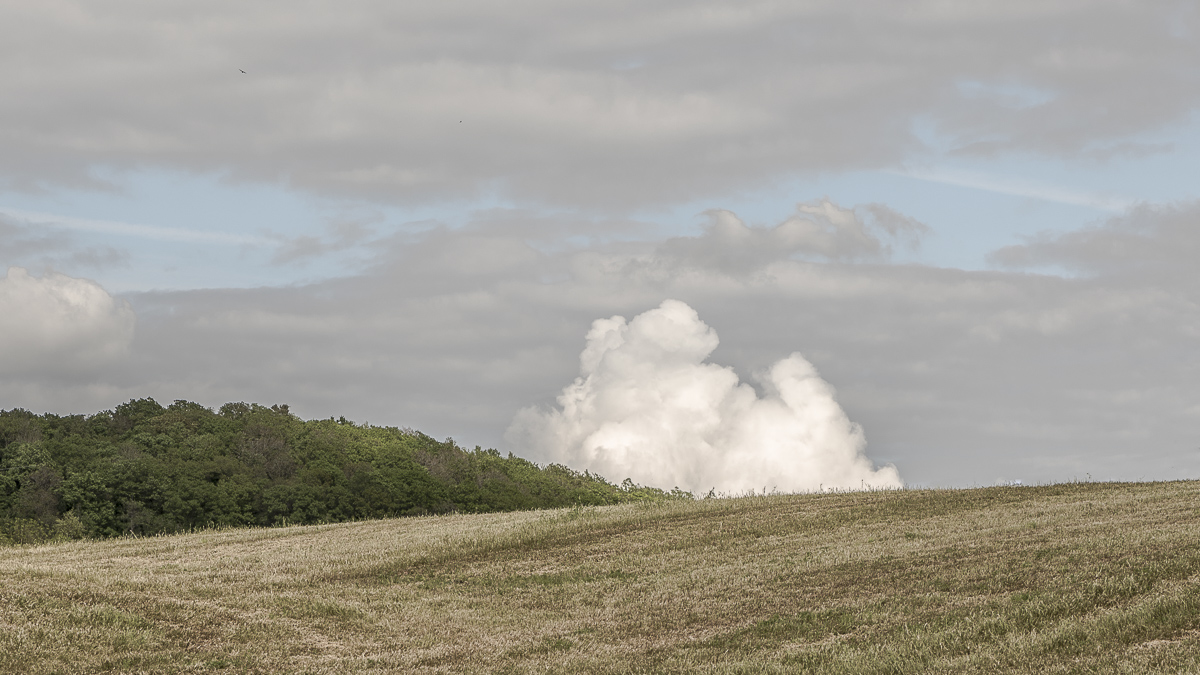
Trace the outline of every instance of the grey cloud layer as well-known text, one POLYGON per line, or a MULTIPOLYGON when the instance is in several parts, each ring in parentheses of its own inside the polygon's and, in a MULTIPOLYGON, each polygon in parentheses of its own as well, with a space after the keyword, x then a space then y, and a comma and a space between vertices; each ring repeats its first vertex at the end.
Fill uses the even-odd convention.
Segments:
MULTIPOLYGON (((1200 471, 1194 440, 1200 432, 1200 310, 1194 296, 1195 271, 1186 284, 1165 283, 1155 272, 1137 267, 1072 279, 1000 272, 970 272, 873 262, 759 256, 755 237, 782 236, 776 232, 754 232, 740 258, 736 239, 720 242, 740 263, 733 267, 711 257, 712 232, 694 238, 539 250, 514 229, 488 227, 432 231, 414 241, 396 241, 363 276, 292 288, 143 294, 130 297, 140 317, 130 360, 66 386, 37 382, 0 384, 0 406, 90 409, 113 406, 126 397, 190 398, 213 406, 231 399, 290 403, 303 416, 346 415, 374 423, 407 425, 474 444, 496 445, 518 409, 550 402, 579 373, 579 354, 593 320, 618 314, 631 317, 674 297, 691 305, 722 338, 712 362, 734 366, 745 381, 798 349, 834 387, 850 419, 863 425, 872 461, 897 465, 906 481, 966 485, 1003 477, 1042 480, 1179 477, 1200 471)), ((1199 242, 1200 206, 1194 204, 1117 219, 1098 231, 1137 231, 1158 256, 1199 242)), ((1092 253, 1067 236, 1031 253, 1062 263, 1092 253)), ((875 232, 862 208, 837 210, 857 219, 846 227, 875 232)))
POLYGON ((6 3, 0 12, 0 178, 16 186, 89 180, 89 168, 157 167, 229 171, 234 177, 285 181, 315 191, 395 201, 424 201, 500 192, 524 199, 625 209, 755 186, 782 173, 894 165, 919 147, 913 121, 930 125, 947 145, 975 154, 1014 149, 1073 156, 1137 150, 1131 135, 1184 119, 1196 106, 1200 85, 1189 65, 1200 61, 1194 4, 1057 1, 974 3, 913 2, 559 3, 214 2, 183 9, 173 4, 112 0, 100 2, 6 3))

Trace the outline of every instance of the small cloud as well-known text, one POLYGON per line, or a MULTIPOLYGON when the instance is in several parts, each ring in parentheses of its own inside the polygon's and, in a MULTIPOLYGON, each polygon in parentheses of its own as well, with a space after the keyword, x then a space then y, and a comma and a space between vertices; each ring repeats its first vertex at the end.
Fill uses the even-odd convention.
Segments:
POLYGON ((23 265, 39 265, 49 268, 57 268, 101 270, 128 266, 130 261, 129 251, 109 246, 82 246, 70 233, 59 230, 52 230, 14 220, 0 212, 0 247, 6 258, 5 262, 23 265))
POLYGON ((1200 255, 1200 231, 1195 226, 1200 217, 1200 202, 1167 206, 1139 205, 1126 215, 1113 218, 1099 224, 1064 233, 1043 233, 1030 238, 1023 244, 1000 248, 989 255, 989 262, 999 267, 1014 269, 1063 269, 1086 274, 1155 278, 1172 275, 1181 278, 1191 278, 1195 269, 1195 262, 1200 255))
POLYGON ((827 199, 798 204, 794 214, 774 227, 748 226, 731 211, 712 210, 705 213, 710 223, 699 237, 681 237, 668 240, 659 247, 659 252, 683 262, 733 273, 750 272, 772 262, 794 258, 835 261, 878 260, 887 258, 892 252, 891 242, 898 242, 914 248, 929 228, 918 221, 879 204, 870 204, 852 209, 844 208, 827 199))
POLYGON ((289 264, 302 260, 344 251, 366 242, 375 234, 374 230, 357 221, 349 220, 345 221, 335 221, 327 226, 325 236, 301 235, 293 237, 275 236, 280 245, 270 263, 277 265, 289 264))
POLYGON ((131 257, 128 251, 107 246, 102 247, 91 247, 72 253, 63 260, 63 265, 72 268, 81 268, 97 270, 109 269, 115 267, 129 267, 131 257))

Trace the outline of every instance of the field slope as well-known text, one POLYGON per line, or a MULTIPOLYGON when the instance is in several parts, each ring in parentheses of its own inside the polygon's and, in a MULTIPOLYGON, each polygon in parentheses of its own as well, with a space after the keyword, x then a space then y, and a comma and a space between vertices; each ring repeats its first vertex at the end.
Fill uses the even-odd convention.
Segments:
POLYGON ((1173 482, 752 497, 496 514, 411 518, 319 526, 198 532, 193 534, 0 549, 0 672, 86 672, 813 672, 818 673, 1183 672, 1200 670, 1200 483, 1173 482))

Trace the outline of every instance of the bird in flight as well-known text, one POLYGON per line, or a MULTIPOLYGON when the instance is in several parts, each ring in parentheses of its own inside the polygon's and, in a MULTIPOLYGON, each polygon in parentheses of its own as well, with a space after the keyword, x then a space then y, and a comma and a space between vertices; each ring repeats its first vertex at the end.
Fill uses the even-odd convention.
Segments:
POLYGON ((242 74, 246 74, 246 71, 244 70, 239 68, 239 69, 242 74))

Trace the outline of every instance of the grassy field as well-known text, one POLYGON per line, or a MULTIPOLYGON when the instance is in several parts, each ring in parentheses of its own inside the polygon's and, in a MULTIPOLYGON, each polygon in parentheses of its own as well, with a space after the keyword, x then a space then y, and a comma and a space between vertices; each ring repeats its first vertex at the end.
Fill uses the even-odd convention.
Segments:
POLYGON ((1200 672, 1200 482, 1072 485, 757 497, 484 515, 430 517, 308 527, 203 532, 186 535, 0 549, 0 672, 596 672, 794 673, 1200 672))

